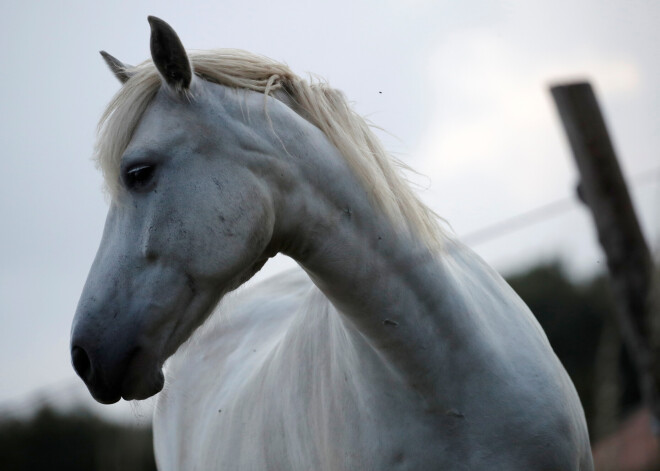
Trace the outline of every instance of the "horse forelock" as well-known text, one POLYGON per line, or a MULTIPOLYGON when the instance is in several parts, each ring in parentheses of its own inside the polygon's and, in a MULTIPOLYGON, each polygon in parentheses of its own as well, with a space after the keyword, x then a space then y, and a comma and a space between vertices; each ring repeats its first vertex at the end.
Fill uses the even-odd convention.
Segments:
MULTIPOLYGON (((388 154, 374 134, 366 120, 353 111, 342 93, 319 80, 305 80, 293 73, 289 67, 266 57, 239 50, 221 49, 188 53, 195 74, 205 80, 227 86, 246 89, 266 94, 279 90, 287 94, 295 105, 294 109, 324 132, 331 142, 336 146, 358 178, 362 181, 373 201, 395 224, 406 228, 431 249, 441 248, 444 235, 438 223, 438 217, 418 199, 401 173, 400 168, 409 170, 407 166, 388 154)), ((113 197, 119 190, 119 176, 121 159, 144 112, 161 86, 161 79, 152 61, 147 60, 134 68, 130 77, 109 103, 99 122, 95 152, 95 160, 103 174, 107 190, 113 197)))

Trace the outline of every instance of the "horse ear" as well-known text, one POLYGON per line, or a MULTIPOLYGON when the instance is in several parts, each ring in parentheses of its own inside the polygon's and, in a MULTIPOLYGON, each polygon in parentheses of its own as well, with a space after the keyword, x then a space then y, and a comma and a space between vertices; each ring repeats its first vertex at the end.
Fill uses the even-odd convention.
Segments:
POLYGON ((192 78, 192 69, 186 52, 179 38, 176 33, 169 24, 162 20, 153 16, 147 17, 151 27, 151 33, 150 46, 152 59, 163 79, 171 86, 177 90, 183 90, 189 88, 192 78))
POLYGON ((119 81, 123 84, 135 73, 130 70, 134 67, 133 66, 125 64, 120 61, 105 51, 99 51, 108 66, 119 81))

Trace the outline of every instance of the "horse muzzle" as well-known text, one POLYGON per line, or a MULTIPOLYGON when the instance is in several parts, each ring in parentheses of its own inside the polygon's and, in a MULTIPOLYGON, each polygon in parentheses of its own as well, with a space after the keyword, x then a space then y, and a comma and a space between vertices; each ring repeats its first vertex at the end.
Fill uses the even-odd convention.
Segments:
POLYGON ((87 346, 84 338, 77 337, 72 335, 71 356, 74 369, 78 375, 84 382, 93 398, 101 404, 112 404, 117 402, 122 398, 126 400, 141 400, 153 396, 162 390, 164 383, 164 377, 161 366, 155 358, 143 349, 139 347, 131 349, 124 355, 112 355, 114 349, 110 349, 109 353, 87 346))

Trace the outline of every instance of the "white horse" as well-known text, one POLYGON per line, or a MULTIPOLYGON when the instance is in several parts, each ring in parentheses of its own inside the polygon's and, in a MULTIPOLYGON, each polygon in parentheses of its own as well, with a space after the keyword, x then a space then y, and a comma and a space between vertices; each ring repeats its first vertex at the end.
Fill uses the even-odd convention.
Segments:
POLYGON ((471 251, 439 230, 434 214, 415 198, 363 120, 352 112, 340 92, 299 79, 285 65, 241 51, 223 50, 188 55, 174 31, 163 21, 150 16, 152 60, 131 68, 103 52, 113 72, 124 84, 102 118, 97 153, 112 200, 101 244, 81 297, 72 328, 72 358, 75 369, 99 403, 148 398, 165 387, 158 400, 154 422, 156 458, 160 470, 589 470, 593 468, 584 414, 574 388, 537 322, 512 289, 471 251), (301 268, 236 293, 221 303, 213 321, 182 346, 227 294, 245 282, 278 252, 293 258, 301 268), (168 367, 168 381, 164 381, 161 365, 176 352, 168 367))

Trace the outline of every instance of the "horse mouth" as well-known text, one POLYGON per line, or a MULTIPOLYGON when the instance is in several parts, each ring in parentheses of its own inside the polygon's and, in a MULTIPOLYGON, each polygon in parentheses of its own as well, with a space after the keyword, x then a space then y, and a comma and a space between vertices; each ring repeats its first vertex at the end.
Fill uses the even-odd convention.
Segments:
POLYGON ((122 399, 127 400, 144 400, 160 392, 164 385, 164 376, 161 365, 153 356, 138 348, 129 357, 122 372, 116 376, 114 382, 101 379, 106 375, 113 375, 97 370, 85 380, 89 391, 95 400, 102 404, 113 404, 122 399))

